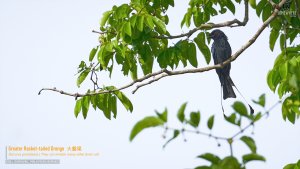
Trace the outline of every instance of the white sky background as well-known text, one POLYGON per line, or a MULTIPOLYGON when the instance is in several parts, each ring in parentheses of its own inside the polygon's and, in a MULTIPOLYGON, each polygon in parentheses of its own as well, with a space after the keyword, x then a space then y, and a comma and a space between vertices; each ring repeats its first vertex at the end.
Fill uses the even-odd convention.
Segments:
MULTIPOLYGON (((73 1, 69 0, 61 1, 32 0, 22 1, 12 0, 8 1, 0 0, 0 6, 0 101, 1 112, 0 125, 0 168, 6 169, 65 168, 79 169, 88 168, 119 169, 117 168, 133 169, 171 168, 175 169, 192 168, 205 162, 194 157, 206 152, 216 153, 222 157, 229 155, 229 149, 226 142, 219 148, 214 140, 203 136, 196 136, 192 134, 186 134, 187 142, 183 142, 183 138, 179 137, 163 150, 162 146, 166 140, 162 140, 163 129, 152 129, 143 132, 130 144, 129 139, 130 130, 137 121, 146 116, 153 115, 155 109, 161 111, 167 106, 169 110, 170 124, 175 127, 181 127, 176 118, 177 110, 182 103, 188 101, 187 113, 195 109, 201 111, 201 130, 207 131, 206 120, 211 114, 216 114, 216 120, 213 133, 229 136, 237 130, 225 123, 222 116, 220 104, 220 85, 215 71, 198 74, 177 76, 164 79, 140 89, 135 95, 130 94, 134 87, 125 91, 134 104, 134 111, 132 115, 119 105, 117 119, 110 121, 104 118, 102 112, 90 110, 87 119, 83 120, 81 114, 77 120, 73 115, 74 98, 50 92, 45 92, 40 96, 36 95, 41 87, 56 87, 70 92, 85 91, 92 84, 88 81, 78 90, 76 86, 76 75, 77 67, 81 60, 87 60, 90 50, 97 45, 98 35, 91 33, 91 29, 98 29, 98 24, 103 12, 110 9, 113 4, 119 4, 129 2, 124 0, 106 1, 73 1), (100 152, 100 157, 78 157, 70 158, 62 157, 60 165, 5 165, 5 146, 45 146, 50 145, 59 146, 80 145, 85 151, 100 152)), ((255 162, 249 163, 248 168, 282 168, 286 163, 294 162, 300 158, 299 132, 300 126, 298 121, 293 125, 282 120, 280 105, 270 113, 269 118, 263 120, 255 125, 254 136, 258 148, 258 152, 267 158, 267 163, 255 162)), ((278 98, 268 88, 266 82, 266 73, 272 67, 275 57, 279 52, 277 44, 274 54, 270 52, 268 45, 269 30, 266 29, 253 45, 240 56, 232 65, 231 77, 248 100, 255 99, 262 93, 267 93, 267 107, 272 106, 278 98)), ((250 20, 246 27, 238 28, 222 28, 229 38, 233 52, 239 49, 256 31, 261 24, 251 8, 250 13, 250 20)), ((176 8, 169 11, 170 23, 168 27, 172 34, 177 34, 182 32, 179 25, 187 6, 188 1, 180 1, 175 1, 176 8)), ((101 84, 111 84, 119 86, 130 82, 130 78, 123 78, 120 67, 116 67, 111 81, 104 73, 100 78, 101 84)), ((234 154, 240 156, 249 152, 248 148, 240 142, 234 142, 234 154)), ((232 112, 230 106, 232 101, 225 101, 225 109, 228 114, 232 112)), ((232 19, 231 14, 214 19, 221 21, 232 19)), ((198 54, 200 66, 205 66, 203 56, 198 54)), ((243 6, 237 12, 238 19, 242 19, 243 6)))

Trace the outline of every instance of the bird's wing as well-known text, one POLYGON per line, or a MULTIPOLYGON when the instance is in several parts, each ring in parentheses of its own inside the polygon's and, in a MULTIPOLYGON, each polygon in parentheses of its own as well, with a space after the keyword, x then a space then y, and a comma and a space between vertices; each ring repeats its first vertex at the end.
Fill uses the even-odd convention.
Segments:
POLYGON ((211 50, 214 62, 215 65, 221 63, 222 61, 222 56, 221 58, 222 54, 222 50, 217 43, 213 43, 211 50))
POLYGON ((231 47, 228 41, 226 41, 225 44, 225 55, 226 53, 225 57, 226 55, 226 60, 231 57, 232 52, 231 47))
POLYGON ((230 51, 227 49, 225 45, 218 42, 219 43, 214 42, 211 49, 212 55, 213 55, 214 63, 217 64, 221 63, 228 59, 231 56, 228 56, 229 52, 231 53, 231 48, 230 51))

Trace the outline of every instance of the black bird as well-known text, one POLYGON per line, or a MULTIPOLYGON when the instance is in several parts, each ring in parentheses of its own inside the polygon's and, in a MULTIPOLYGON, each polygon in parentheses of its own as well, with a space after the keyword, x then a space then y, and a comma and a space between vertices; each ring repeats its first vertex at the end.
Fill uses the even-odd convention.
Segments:
MULTIPOLYGON (((212 56, 213 54, 214 64, 224 63, 222 62, 226 61, 229 57, 230 58, 232 53, 230 44, 228 43, 228 39, 226 35, 221 30, 217 29, 211 32, 209 36, 210 36, 210 38, 214 40, 214 41, 211 48, 212 56)), ((223 98, 224 100, 228 98, 236 98, 236 96, 232 86, 235 86, 233 82, 230 77, 230 72, 231 64, 229 63, 222 68, 216 69, 221 85, 221 88, 223 88, 223 98)))

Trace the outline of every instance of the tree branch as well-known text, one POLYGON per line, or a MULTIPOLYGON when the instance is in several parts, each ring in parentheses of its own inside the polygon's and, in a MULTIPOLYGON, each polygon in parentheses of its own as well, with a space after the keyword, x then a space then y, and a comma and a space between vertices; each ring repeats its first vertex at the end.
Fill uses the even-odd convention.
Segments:
POLYGON ((223 63, 211 66, 204 67, 202 68, 190 69, 175 71, 170 71, 164 70, 165 73, 160 76, 160 77, 156 79, 143 84, 139 86, 135 89, 133 93, 135 93, 137 89, 143 86, 145 86, 152 83, 152 82, 157 81, 165 77, 170 76, 183 74, 192 73, 198 73, 212 70, 213 69, 223 68, 226 65, 232 62, 237 59, 237 57, 253 44, 260 35, 262 32, 278 14, 279 11, 281 6, 285 3, 286 0, 282 0, 278 5, 279 9, 276 8, 273 13, 262 25, 250 40, 244 45, 235 53, 227 60, 224 62, 223 63))
MULTIPOLYGON (((226 65, 232 62, 237 59, 240 54, 242 53, 253 44, 260 35, 262 32, 278 14, 278 13, 280 9, 286 1, 287 0, 282 0, 278 5, 279 8, 275 8, 272 14, 262 25, 250 40, 244 45, 235 53, 227 60, 222 63, 216 65, 199 68, 191 69, 180 70, 170 71, 166 69, 163 69, 157 72, 152 73, 147 75, 132 82, 122 87, 112 90, 102 90, 97 92, 81 94, 77 93, 70 93, 54 88, 42 88, 39 92, 40 95, 42 91, 47 90, 56 92, 60 93, 64 95, 72 96, 76 99, 79 97, 95 95, 100 94, 111 93, 115 91, 118 91, 126 89, 130 87, 139 82, 142 82, 150 78, 150 77, 154 77, 158 75, 162 75, 160 77, 149 81, 138 86, 136 88, 133 92, 134 93, 141 87, 148 85, 165 77, 177 75, 193 73, 197 73, 209 71, 213 69, 223 68, 226 65)), ((246 3, 247 0, 245 0, 246 3)))
POLYGON ((213 23, 208 23, 200 25, 200 26, 193 29, 186 33, 184 33, 179 35, 161 36, 157 36, 153 38, 162 39, 173 39, 185 37, 189 37, 193 34, 199 30, 208 29, 224 27, 232 27, 245 26, 247 23, 249 19, 249 9, 248 0, 244 0, 245 9, 243 22, 237 19, 233 19, 233 20, 220 23, 215 24, 213 23), (234 25, 235 24, 237 25, 234 25))

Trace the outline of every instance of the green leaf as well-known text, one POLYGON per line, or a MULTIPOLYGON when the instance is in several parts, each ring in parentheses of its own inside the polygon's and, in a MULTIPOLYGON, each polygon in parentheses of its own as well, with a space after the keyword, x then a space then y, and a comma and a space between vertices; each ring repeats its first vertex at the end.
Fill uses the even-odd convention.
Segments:
POLYGON ((172 138, 169 139, 163 146, 164 149, 167 145, 168 144, 177 137, 180 133, 180 131, 178 130, 174 130, 172 138))
POLYGON ((262 13, 262 17, 263 21, 265 21, 269 18, 272 13, 272 6, 268 4, 266 5, 265 5, 262 13))
POLYGON ((154 29, 154 25, 153 20, 151 15, 147 15, 149 16, 146 16, 146 24, 152 31, 154 29))
POLYGON ((117 101, 115 96, 110 96, 111 110, 113 114, 113 116, 116 120, 117 112, 117 101))
POLYGON ((236 113, 232 113, 230 116, 225 116, 225 120, 232 124, 239 126, 241 125, 241 118, 236 117, 236 113))
POLYGON ((212 163, 213 164, 218 164, 220 162, 220 158, 217 156, 213 154, 209 153, 207 153, 197 156, 197 158, 201 158, 206 160, 212 163))
POLYGON ((126 22, 124 25, 123 29, 125 29, 123 31, 129 36, 131 37, 132 33, 131 29, 131 25, 130 22, 126 22))
POLYGON ((294 163, 288 164, 282 169, 300 169, 300 161, 299 159, 297 163, 294 163))
POLYGON ((164 34, 165 32, 166 34, 167 29, 166 31, 166 27, 164 23, 162 23, 164 22, 159 19, 155 17, 154 16, 153 20, 156 26, 162 30, 164 34))
POLYGON ((81 109, 81 104, 82 100, 81 102, 82 99, 80 99, 76 101, 76 104, 74 110, 75 117, 77 118, 79 113, 80 113, 81 109))
POLYGON ((177 117, 179 121, 183 123, 185 119, 185 114, 184 114, 187 103, 183 103, 185 104, 182 104, 179 110, 178 109, 177 117))
POLYGON ((186 14, 185 21, 186 27, 188 27, 189 29, 191 22, 192 12, 189 10, 186 14))
POLYGON ((80 87, 81 83, 85 80, 88 74, 90 73, 90 69, 87 69, 82 72, 80 74, 77 79, 77 86, 80 87))
MULTIPOLYGON (((235 14, 235 6, 231 0, 227 0, 227 3, 225 4, 230 11, 234 14, 235 14)), ((252 0, 250 0, 250 1, 251 1, 252 0)))
POLYGON ((296 169, 296 164, 288 164, 285 166, 284 167, 283 169, 296 169))
POLYGON ((107 21, 109 17, 112 13, 112 11, 106 11, 105 13, 104 11, 102 18, 100 22, 100 26, 103 27, 107 21))
POLYGON ((91 62, 93 60, 96 53, 98 49, 98 45, 97 47, 92 49, 89 56, 89 61, 91 62))
POLYGON ((259 96, 258 101, 252 100, 253 102, 263 107, 265 107, 265 94, 261 94, 263 95, 259 96))
POLYGON ((144 25, 144 16, 138 16, 137 19, 137 28, 141 33, 143 31, 144 25))
POLYGON ((269 43, 271 51, 273 51, 274 47, 279 35, 279 30, 275 29, 272 29, 271 33, 270 34, 269 43))
POLYGON ((189 124, 196 128, 199 126, 200 120, 200 112, 199 111, 197 112, 192 112, 190 113, 190 117, 189 124))
POLYGON ((244 164, 249 162, 252 161, 266 161, 266 160, 263 156, 253 153, 249 154, 247 154, 242 156, 243 162, 244 164))
POLYGON ((117 89, 116 87, 112 86, 108 86, 104 88, 107 89, 105 90, 112 91, 112 92, 116 97, 117 95, 117 97, 126 109, 127 111, 128 109, 131 113, 133 110, 133 106, 131 102, 126 96, 124 93, 118 90, 117 89))
POLYGON ((207 166, 197 166, 197 167, 193 169, 213 169, 211 167, 207 166))
POLYGON ((92 95, 91 97, 90 95, 90 101, 92 105, 92 106, 94 109, 95 111, 97 107, 97 99, 96 95, 92 95))
POLYGON ((267 83, 270 89, 271 89, 274 93, 276 88, 273 83, 273 82, 272 78, 273 80, 273 74, 274 74, 273 70, 270 70, 267 75, 267 83))
POLYGON ((288 72, 288 63, 286 62, 282 64, 279 66, 279 73, 282 79, 285 80, 287 78, 288 72))
POLYGON ((214 124, 214 115, 210 116, 207 122, 207 125, 209 129, 212 129, 214 124))
POLYGON ((89 108, 90 102, 90 96, 84 96, 82 99, 81 103, 82 111, 82 112, 84 119, 86 119, 89 108))
POLYGON ((283 51, 285 47, 285 38, 284 34, 281 34, 280 37, 280 45, 281 51, 283 51))
POLYGON ((188 59, 190 63, 193 67, 197 67, 198 66, 197 57, 196 51, 196 47, 194 43, 189 43, 188 52, 187 50, 188 58, 188 59))
POLYGON ((121 102, 125 108, 131 112, 133 111, 133 106, 130 100, 127 98, 125 94, 120 91, 114 91, 114 93, 121 102))
POLYGON ((137 135, 138 134, 142 131, 147 128, 160 126, 164 124, 164 122, 160 119, 156 117, 150 116, 148 117, 146 117, 135 124, 131 132, 130 137, 130 141, 132 141, 137 135))
POLYGON ((110 42, 109 44, 106 44, 101 46, 99 51, 97 55, 98 61, 103 69, 106 70, 109 62, 112 58, 113 54, 112 52, 113 50, 113 46, 110 42))
POLYGON ((185 14, 181 22, 181 26, 180 24, 181 28, 182 28, 185 23, 186 18, 187 16, 186 15, 188 14, 185 14))
POLYGON ((256 7, 256 0, 249 0, 249 3, 254 10, 256 7))
POLYGON ((133 15, 130 19, 131 26, 134 27, 135 27, 137 19, 137 15, 133 15))
POLYGON ((197 37, 193 40, 196 42, 198 48, 204 56, 205 59, 207 64, 209 64, 211 59, 211 54, 209 49, 205 42, 205 35, 202 31, 201 33, 199 33, 197 37))
POLYGON ((255 122, 261 119, 262 115, 260 112, 258 113, 253 117, 253 121, 255 122))
POLYGON ((117 7, 115 11, 115 16, 113 17, 116 17, 118 19, 123 19, 128 17, 130 10, 130 8, 128 4, 122 4, 121 6, 117 7))
POLYGON ((157 116, 158 116, 158 119, 159 117, 162 121, 167 122, 168 120, 168 111, 166 108, 163 113, 158 113, 160 112, 155 111, 157 116))
POLYGON ((244 136, 239 139, 244 142, 250 149, 252 153, 256 153, 256 148, 257 150, 255 142, 252 138, 247 136, 244 136))
POLYGON ((256 7, 256 12, 257 16, 260 16, 262 12, 262 11, 264 8, 267 2, 267 0, 260 0, 256 7))
POLYGON ((110 120, 111 118, 110 102, 110 94, 105 94, 102 96, 104 96, 102 101, 103 107, 102 111, 103 111, 105 117, 110 120))
POLYGON ((226 157, 222 160, 221 161, 219 164, 219 168, 222 169, 241 169, 240 165, 238 161, 235 157, 231 156, 227 157, 226 157))
POLYGON ((248 116, 248 112, 246 107, 242 102, 238 101, 236 101, 232 106, 234 110, 242 116, 246 116, 247 117, 248 116))

